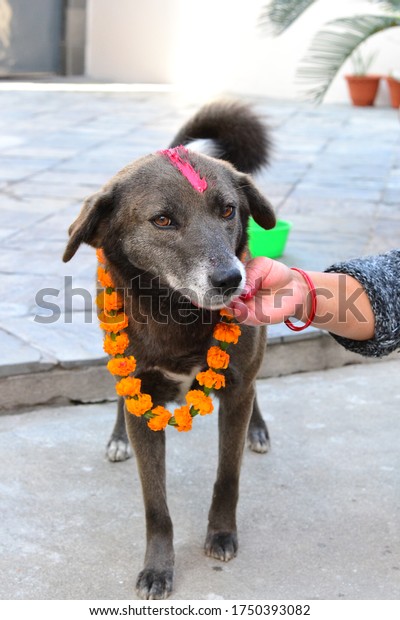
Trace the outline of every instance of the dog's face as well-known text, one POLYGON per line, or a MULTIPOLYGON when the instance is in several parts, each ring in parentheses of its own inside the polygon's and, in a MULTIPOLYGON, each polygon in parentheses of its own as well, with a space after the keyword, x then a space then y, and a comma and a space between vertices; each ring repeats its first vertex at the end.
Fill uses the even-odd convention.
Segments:
POLYGON ((276 222, 271 206, 257 190, 249 176, 239 173, 228 163, 190 151, 190 164, 206 182, 206 191, 197 191, 182 173, 162 154, 158 153, 141 158, 121 171, 97 194, 87 199, 80 214, 70 229, 70 239, 63 258, 67 262, 75 253, 81 242, 103 248, 110 261, 118 254, 118 263, 125 262, 160 279, 162 283, 188 297, 195 306, 216 310, 229 303, 232 297, 239 294, 245 282, 245 271, 239 257, 245 248, 247 239, 246 226, 250 213, 263 228, 272 228, 276 222))

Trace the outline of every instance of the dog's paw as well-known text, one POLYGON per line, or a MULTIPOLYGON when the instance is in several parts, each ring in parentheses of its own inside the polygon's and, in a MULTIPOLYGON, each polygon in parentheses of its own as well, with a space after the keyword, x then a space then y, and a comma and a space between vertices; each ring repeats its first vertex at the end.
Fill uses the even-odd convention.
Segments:
POLYGON ((209 533, 207 536, 204 549, 207 556, 215 558, 219 560, 227 562, 236 556, 238 548, 237 534, 234 532, 218 532, 214 533, 209 533))
POLYGON ((139 573, 136 584, 136 589, 138 594, 142 599, 151 600, 155 600, 166 599, 172 591, 173 579, 173 570, 168 570, 158 571, 155 569, 145 569, 139 573))
POLYGON ((247 443, 249 448, 253 451, 259 453, 265 453, 269 451, 270 447, 270 440, 266 428, 260 427, 249 427, 247 438, 247 443))
POLYGON ((132 452, 131 447, 128 440, 116 439, 111 438, 109 442, 106 449, 106 456, 110 462, 114 462, 123 461, 128 459, 132 456, 132 452))

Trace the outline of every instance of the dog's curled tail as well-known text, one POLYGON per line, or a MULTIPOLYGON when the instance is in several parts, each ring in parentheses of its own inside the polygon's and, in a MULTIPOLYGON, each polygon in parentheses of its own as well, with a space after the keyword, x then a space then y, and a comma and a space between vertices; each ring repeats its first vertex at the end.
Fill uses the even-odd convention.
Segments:
POLYGON ((176 135, 170 145, 171 148, 181 144, 186 145, 198 139, 209 139, 213 141, 212 156, 228 161, 234 165, 239 171, 247 173, 255 172, 264 166, 268 165, 271 146, 267 128, 255 113, 250 106, 237 101, 217 101, 204 106, 190 119, 184 125, 176 135))

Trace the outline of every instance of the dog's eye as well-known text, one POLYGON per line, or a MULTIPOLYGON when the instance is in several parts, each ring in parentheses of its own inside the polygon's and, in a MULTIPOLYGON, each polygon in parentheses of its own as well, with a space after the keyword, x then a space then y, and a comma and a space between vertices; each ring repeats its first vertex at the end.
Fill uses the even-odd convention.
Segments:
POLYGON ((165 215, 160 215, 151 220, 153 224, 160 228, 167 228, 172 226, 173 224, 172 219, 165 215))
POLYGON ((235 216, 236 210, 236 208, 232 205, 226 205, 222 210, 222 217, 225 219, 231 219, 235 216))

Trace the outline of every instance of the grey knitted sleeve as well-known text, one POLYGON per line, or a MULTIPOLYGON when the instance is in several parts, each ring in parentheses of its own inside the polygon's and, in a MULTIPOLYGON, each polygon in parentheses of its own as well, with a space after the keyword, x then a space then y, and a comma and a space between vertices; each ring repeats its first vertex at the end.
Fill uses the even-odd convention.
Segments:
POLYGON ((375 317, 375 333, 372 339, 365 341, 356 341, 331 334, 339 343, 347 349, 365 356, 378 357, 387 355, 400 347, 400 249, 391 251, 381 255, 363 257, 332 265, 325 271, 348 274, 352 276, 362 284, 369 298, 375 317))

